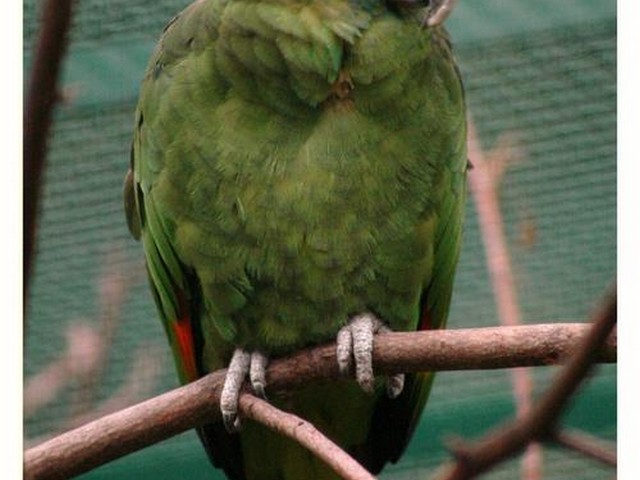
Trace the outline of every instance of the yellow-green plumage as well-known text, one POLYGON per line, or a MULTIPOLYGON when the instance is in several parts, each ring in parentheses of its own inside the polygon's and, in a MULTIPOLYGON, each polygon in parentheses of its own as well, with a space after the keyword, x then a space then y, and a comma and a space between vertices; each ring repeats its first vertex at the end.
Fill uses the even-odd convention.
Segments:
MULTIPOLYGON (((371 311, 395 330, 444 327, 460 243, 466 170, 464 94, 444 30, 421 27, 422 11, 383 0, 199 0, 169 23, 150 61, 141 90, 132 151, 133 175, 125 192, 129 225, 143 241, 153 291, 172 346, 182 381, 193 379, 174 327, 186 315, 190 318, 198 375, 226 366, 234 347, 259 350, 274 357, 333 338, 352 315, 371 311)), ((396 401, 384 398, 384 387, 369 397, 352 380, 314 386, 288 399, 274 399, 275 404, 308 418, 375 471, 399 457, 413 430, 428 393, 431 376, 411 376, 403 393, 396 401), (398 430, 378 437, 391 421, 398 430)), ((211 458, 233 478, 302 478, 300 472, 316 470, 312 478, 324 478, 329 472, 301 448, 248 421, 238 439, 214 425, 202 430, 211 458)))

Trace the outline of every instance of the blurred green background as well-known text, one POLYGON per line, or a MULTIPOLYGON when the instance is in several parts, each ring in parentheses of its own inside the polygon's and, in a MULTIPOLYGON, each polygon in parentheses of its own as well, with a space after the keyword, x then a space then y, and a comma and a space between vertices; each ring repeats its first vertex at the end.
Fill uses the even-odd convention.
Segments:
MULTIPOLYGON (((24 413, 27 445, 64 429, 89 415, 157 394, 178 385, 169 351, 142 272, 142 247, 129 237, 122 212, 121 187, 126 168, 138 87, 149 54, 165 23, 189 2, 177 0, 83 0, 78 3, 63 80, 65 103, 57 110, 50 147, 38 236, 38 253, 29 301, 29 326, 25 349, 25 383, 51 371, 71 344, 94 355, 96 337, 107 347, 97 361, 104 366, 88 376, 67 374, 69 379, 47 404, 24 413)), ((486 150, 504 133, 512 133, 523 156, 509 168, 499 193, 525 322, 584 321, 616 274, 616 7, 614 0, 462 0, 448 23, 466 85, 469 107, 486 150)), ((472 439, 515 414, 509 371, 440 373, 419 429, 400 463, 386 468, 381 479, 427 478, 447 456, 442 446, 445 439, 456 436, 472 439)), ((193 431, 189 432, 85 474, 84 479, 131 478, 180 479, 223 478, 210 467, 193 431)), ((449 323, 451 328, 494 325, 498 322, 473 201, 469 200, 463 249, 449 323)), ((616 438, 616 367, 600 366, 564 417, 565 423, 612 441, 616 438)), ((614 477, 614 471, 568 451, 544 447, 544 479, 597 479, 614 477)), ((25 79, 28 75, 33 43, 39 23, 39 1, 24 0, 25 79)), ((518 478, 520 466, 515 458, 482 478, 518 478)), ((537 393, 545 390, 557 369, 540 367, 533 372, 537 393)), ((75 365, 88 366, 92 362, 81 356, 75 365)))

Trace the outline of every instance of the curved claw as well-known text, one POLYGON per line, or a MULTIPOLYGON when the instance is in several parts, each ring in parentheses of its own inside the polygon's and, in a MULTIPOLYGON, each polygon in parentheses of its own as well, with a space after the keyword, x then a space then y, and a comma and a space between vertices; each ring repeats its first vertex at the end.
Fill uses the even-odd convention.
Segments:
POLYGON ((240 430, 241 424, 238 414, 238 403, 241 390, 245 379, 248 374, 252 386, 256 394, 262 398, 266 399, 265 389, 266 385, 266 369, 268 362, 268 357, 260 352, 248 352, 239 348, 234 351, 227 373, 221 395, 220 406, 223 422, 228 433, 234 433, 240 430))
POLYGON ((387 393, 388 397, 393 399, 398 397, 402 392, 404 388, 405 374, 395 374, 387 377, 387 393))
MULTIPOLYGON (((387 394, 389 398, 397 398, 402 392, 404 388, 405 374, 400 373, 398 374, 394 374, 387 377, 387 394)), ((379 328, 377 333, 382 333, 393 332, 390 328, 383 323, 379 328)))

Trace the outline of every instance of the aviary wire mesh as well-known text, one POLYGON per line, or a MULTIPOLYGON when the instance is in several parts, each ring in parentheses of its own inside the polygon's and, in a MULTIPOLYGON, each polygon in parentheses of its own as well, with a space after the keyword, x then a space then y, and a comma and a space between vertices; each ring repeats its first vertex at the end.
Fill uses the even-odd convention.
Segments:
MULTIPOLYGON (((584 321, 616 274, 616 38, 615 5, 587 0, 553 3, 553 10, 544 10, 545 2, 512 1, 508 3, 488 0, 475 2, 462 1, 449 25, 465 82, 470 111, 487 151, 503 133, 513 135, 520 153, 519 159, 510 166, 499 191, 524 321, 528 322, 584 321)), ((83 382, 73 381, 50 396, 53 400, 24 419, 27 441, 40 439, 69 426, 84 415, 156 394, 179 385, 143 272, 141 247, 128 236, 122 207, 121 186, 126 171, 137 89, 147 58, 164 24, 187 3, 183 1, 86 0, 78 2, 64 84, 67 102, 58 109, 53 130, 38 235, 38 250, 29 303, 29 323, 25 354, 25 381, 52 368, 67 350, 69 338, 86 342, 81 326, 91 326, 105 341, 104 367, 83 382), (121 308, 103 308, 105 300, 121 308)), ((418 432, 399 465, 387 467, 381 477, 391 479, 427 478, 446 457, 442 440, 454 435, 472 439, 515 414, 508 371, 440 373, 418 432)), ((192 431, 93 471, 83 478, 223 478, 210 467, 192 431)), ((494 325, 498 322, 473 200, 469 198, 464 244, 449 323, 449 327, 494 325)), ((601 367, 573 403, 563 421, 605 439, 616 440, 616 366, 601 367)), ((567 451, 544 447, 544 478, 601 479, 615 472, 567 451)), ((25 71, 38 24, 38 1, 25 2, 25 71)), ((520 467, 516 458, 485 476, 492 479, 515 478, 520 467)), ((537 393, 547 387, 556 369, 540 367, 533 372, 537 393)))

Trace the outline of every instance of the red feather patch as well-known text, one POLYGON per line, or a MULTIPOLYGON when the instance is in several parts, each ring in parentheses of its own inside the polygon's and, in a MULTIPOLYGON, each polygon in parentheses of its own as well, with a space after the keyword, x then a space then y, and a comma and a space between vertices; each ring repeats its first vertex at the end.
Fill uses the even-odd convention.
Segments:
POLYGON ((171 324, 178 346, 186 381, 190 382, 199 378, 196 362, 195 343, 191 322, 188 312, 188 308, 186 300, 182 291, 178 291, 177 294, 181 317, 175 322, 171 324))
POLYGON ((191 382, 198 378, 198 374, 196 366, 195 357, 194 342, 191 324, 189 317, 187 316, 172 324, 175 337, 177 339, 179 351, 187 381, 191 382))

